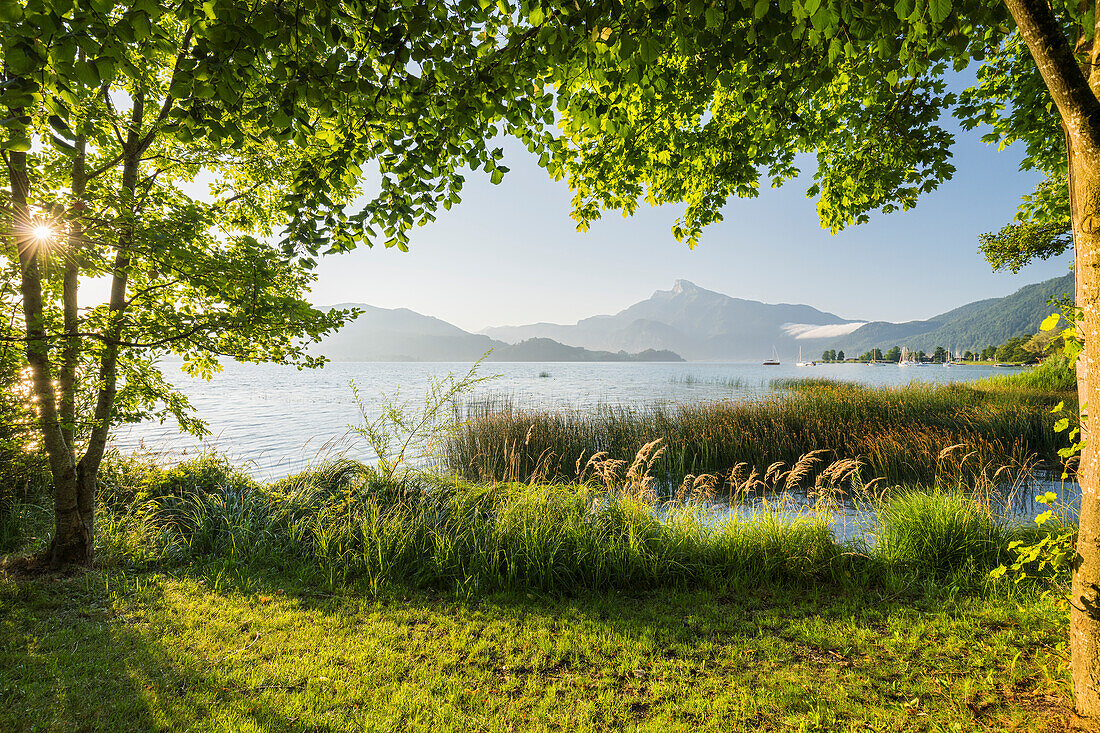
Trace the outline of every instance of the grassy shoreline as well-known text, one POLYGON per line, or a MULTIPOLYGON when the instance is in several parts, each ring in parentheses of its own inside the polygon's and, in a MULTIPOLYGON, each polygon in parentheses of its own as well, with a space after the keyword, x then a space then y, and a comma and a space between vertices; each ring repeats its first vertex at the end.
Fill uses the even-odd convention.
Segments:
MULTIPOLYGON (((97 570, 29 579, 0 564, 0 730, 573 730, 894 731, 1065 730, 1070 712, 1064 645, 1064 568, 1020 585, 989 570, 1014 558, 1011 541, 1037 537, 1052 527, 1012 528, 1000 523, 963 463, 938 460, 932 485, 865 495, 882 519, 872 536, 838 542, 826 517, 836 491, 867 488, 854 466, 821 479, 830 469, 794 458, 786 470, 755 481, 776 488, 791 483, 816 494, 817 504, 794 518, 770 510, 714 526, 699 515, 719 487, 696 476, 671 498, 657 496, 652 450, 628 466, 605 456, 583 480, 473 483, 414 471, 391 479, 358 462, 338 460, 274 482, 260 483, 215 454, 168 468, 137 457, 112 457, 101 478, 97 570)), ((1014 375, 967 388, 866 393, 846 385, 799 381, 766 414, 817 419, 822 432, 856 406, 885 424, 931 405, 965 405, 972 430, 1033 423, 1057 394, 1047 376, 1014 375)), ((33 552, 47 540, 49 513, 43 504, 23 500, 0 526, 0 549, 33 552)), ((930 441, 928 427, 960 420, 940 410, 913 432, 930 441)))

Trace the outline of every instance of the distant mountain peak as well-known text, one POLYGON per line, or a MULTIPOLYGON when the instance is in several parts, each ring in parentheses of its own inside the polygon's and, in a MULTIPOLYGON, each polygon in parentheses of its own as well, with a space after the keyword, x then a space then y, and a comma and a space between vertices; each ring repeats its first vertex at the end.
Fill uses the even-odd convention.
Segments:
POLYGON ((929 350, 936 345, 971 348, 1002 342, 1009 336, 1033 332, 1051 309, 1046 303, 1049 296, 1072 291, 1072 276, 1026 287, 1011 297, 975 302, 925 321, 902 324, 847 319, 806 305, 762 302, 734 297, 700 287, 687 279, 675 279, 670 290, 656 290, 651 297, 611 315, 590 316, 573 325, 533 324, 526 326, 487 328, 482 333, 511 344, 535 337, 549 338, 566 345, 601 351, 669 350, 693 360, 758 360, 768 357, 776 348, 784 358, 793 358, 800 348, 841 348, 855 355, 871 347, 889 348, 895 344, 929 350))
POLYGON ((671 291, 672 295, 679 295, 688 292, 697 292, 701 290, 697 285, 685 279, 676 279, 671 291))

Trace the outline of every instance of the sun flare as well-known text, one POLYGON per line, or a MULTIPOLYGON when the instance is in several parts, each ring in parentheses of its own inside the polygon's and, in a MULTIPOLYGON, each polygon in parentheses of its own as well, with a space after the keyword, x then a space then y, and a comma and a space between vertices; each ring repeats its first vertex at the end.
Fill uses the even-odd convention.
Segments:
POLYGON ((47 224, 38 224, 32 228, 32 236, 39 241, 43 241, 51 239, 54 234, 53 228, 47 224))

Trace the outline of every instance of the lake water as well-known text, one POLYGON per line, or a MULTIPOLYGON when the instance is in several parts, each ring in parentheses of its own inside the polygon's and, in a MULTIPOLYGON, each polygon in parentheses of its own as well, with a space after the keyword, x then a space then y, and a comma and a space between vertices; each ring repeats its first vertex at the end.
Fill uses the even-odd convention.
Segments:
MULTIPOLYGON (((207 444, 247 467, 257 478, 268 479, 293 473, 312 463, 340 454, 369 461, 375 458, 369 447, 349 434, 349 425, 363 423, 349 384, 356 382, 368 410, 367 419, 376 417, 384 399, 396 395, 415 406, 422 403, 429 376, 466 375, 471 363, 369 363, 331 363, 321 370, 299 370, 287 366, 230 364, 209 382, 185 376, 175 364, 164 364, 165 375, 190 398, 200 417, 208 421, 211 432, 207 444)), ((475 386, 470 398, 507 394, 520 407, 571 409, 609 404, 641 409, 654 405, 750 399, 773 391, 772 380, 793 377, 825 377, 874 385, 900 385, 915 380, 939 383, 959 382, 1018 370, 977 366, 932 366, 900 368, 895 365, 833 364, 804 367, 733 363, 523 363, 483 363, 478 374, 494 377, 475 386)), ((112 444, 123 451, 145 448, 173 460, 204 448, 191 437, 181 436, 173 423, 139 425, 118 429, 112 444)))
MULTIPOLYGON (((357 383, 370 420, 378 415, 383 401, 395 397, 414 406, 421 405, 430 377, 465 376, 471 363, 371 363, 331 363, 321 370, 300 370, 285 366, 229 364, 209 382, 187 377, 173 364, 164 365, 166 376, 189 396, 199 416, 208 421, 211 433, 205 445, 179 433, 174 424, 144 424, 118 429, 112 444, 122 450, 148 449, 171 462, 209 448, 216 448, 260 479, 276 479, 340 454, 370 462, 375 454, 351 433, 350 426, 364 420, 352 397, 351 382, 357 383)), ((640 409, 659 404, 687 404, 718 400, 747 400, 774 392, 773 380, 796 377, 824 377, 876 386, 901 385, 916 380, 943 384, 1020 371, 1016 369, 975 366, 935 366, 899 368, 895 365, 833 364, 805 367, 731 363, 535 363, 484 363, 477 374, 492 378, 475 386, 468 399, 507 395, 517 406, 568 410, 608 404, 640 409)), ((1007 508, 1010 521, 1027 521, 1048 507, 1034 503, 1034 496, 1052 490, 1072 517, 1080 503, 1080 490, 1077 484, 1035 479, 1015 489, 1007 508)), ((830 516, 837 538, 853 538, 875 524, 874 517, 859 507, 841 504, 830 516)), ((705 510, 712 521, 721 521, 732 513, 746 518, 763 509, 759 499, 734 506, 715 504, 705 510)), ((788 497, 780 512, 790 517, 806 511, 809 501, 803 497, 788 497)))

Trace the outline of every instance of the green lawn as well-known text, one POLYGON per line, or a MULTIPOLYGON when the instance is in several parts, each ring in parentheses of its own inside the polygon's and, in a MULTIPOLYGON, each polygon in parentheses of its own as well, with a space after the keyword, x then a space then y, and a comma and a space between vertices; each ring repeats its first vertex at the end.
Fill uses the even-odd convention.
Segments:
POLYGON ((689 590, 558 598, 529 594, 493 595, 467 601, 423 591, 374 598, 351 587, 326 593, 277 574, 249 571, 238 574, 187 569, 168 575, 114 569, 60 579, 0 580, 0 730, 251 730, 394 731, 417 730, 885 731, 1064 730, 1069 694, 1064 648, 1064 618, 1057 599, 904 594, 882 595, 873 590, 783 586, 726 594, 689 590))

